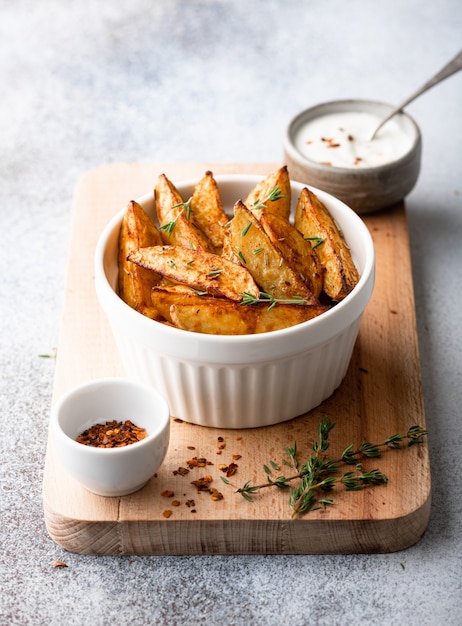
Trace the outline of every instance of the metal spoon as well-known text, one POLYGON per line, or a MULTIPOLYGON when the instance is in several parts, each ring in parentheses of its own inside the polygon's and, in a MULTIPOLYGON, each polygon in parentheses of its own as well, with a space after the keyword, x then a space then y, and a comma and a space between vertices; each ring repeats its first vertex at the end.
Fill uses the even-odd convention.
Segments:
POLYGON ((380 123, 375 129, 371 137, 371 141, 372 141, 381 127, 391 118, 402 110, 407 105, 423 93, 443 80, 462 69, 462 50, 434 76, 419 89, 398 106, 391 111, 380 123))

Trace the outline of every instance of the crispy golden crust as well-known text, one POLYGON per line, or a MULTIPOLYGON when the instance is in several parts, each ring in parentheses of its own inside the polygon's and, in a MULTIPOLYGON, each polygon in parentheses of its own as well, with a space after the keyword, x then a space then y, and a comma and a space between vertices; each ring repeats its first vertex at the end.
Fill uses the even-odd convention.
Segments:
POLYGON ((302 190, 297 206, 295 217, 295 225, 305 238, 310 239, 314 242, 322 242, 315 248, 318 258, 325 270, 323 288, 326 294, 335 301, 340 301, 353 290, 359 279, 359 275, 351 256, 350 250, 344 239, 340 230, 324 205, 314 193, 306 188, 302 190))
POLYGON ((152 304, 151 297, 151 288, 160 282, 160 275, 138 266, 127 259, 129 254, 141 247, 161 244, 161 237, 151 218, 147 215, 140 205, 132 200, 128 205, 122 221, 119 237, 119 250, 118 254, 119 270, 118 284, 120 297, 131 307, 151 318, 155 319, 160 316, 152 304))

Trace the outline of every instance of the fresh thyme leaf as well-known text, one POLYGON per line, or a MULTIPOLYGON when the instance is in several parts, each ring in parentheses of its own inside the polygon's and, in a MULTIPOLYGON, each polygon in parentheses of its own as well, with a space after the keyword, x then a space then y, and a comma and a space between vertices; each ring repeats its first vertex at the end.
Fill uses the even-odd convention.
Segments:
POLYGON ((324 241, 324 238, 318 237, 305 237, 305 240, 308 241, 313 242, 312 248, 314 249, 321 245, 324 241))
POLYGON ((171 209, 179 208, 180 210, 174 219, 160 226, 160 229, 165 231, 168 233, 168 237, 170 237, 175 227, 177 220, 184 211, 189 221, 190 217, 190 213, 191 209, 190 210, 191 197, 188 201, 179 203, 171 206, 171 209))
MULTIPOLYGON (((423 443, 428 431, 417 425, 411 426, 405 434, 395 434, 376 444, 364 442, 355 450, 352 444, 346 445, 339 460, 331 459, 326 456, 329 445, 329 434, 335 425, 325 417, 318 426, 317 439, 312 442, 312 452, 303 464, 299 464, 297 456, 297 442, 283 450, 290 459, 283 462, 296 470, 297 474, 287 477, 281 475, 274 478, 272 470, 279 471, 279 466, 273 461, 268 461, 271 468, 267 465, 262 466, 268 478, 267 483, 252 485, 249 481, 237 490, 246 500, 253 501, 253 497, 260 489, 271 487, 285 488, 295 481, 296 485, 290 488, 288 503, 293 517, 335 504, 333 499, 321 497, 319 494, 333 491, 339 485, 348 491, 358 491, 367 486, 387 485, 388 479, 379 469, 364 470, 357 458, 375 458, 381 456, 381 448, 402 449, 403 442, 407 440, 407 446, 423 443), (355 468, 339 475, 339 466, 342 462, 347 465, 355 465, 355 468)), ((271 297, 267 294, 263 294, 262 298, 271 297)), ((242 294, 251 299, 251 294, 242 294)))
POLYGON ((252 222, 249 221, 247 225, 244 228, 241 233, 241 236, 244 237, 247 233, 252 225, 252 222))
POLYGON ((278 184, 270 190, 267 197, 261 202, 259 197, 253 202, 252 208, 259 210, 267 208, 267 202, 272 202, 276 201, 285 197, 280 188, 278 184))
POLYGON ((239 294, 242 299, 241 304, 246 305, 251 305, 259 303, 269 303, 268 311, 278 304, 304 305, 308 305, 308 301, 301 296, 295 296, 291 299, 286 299, 282 298, 278 299, 271 295, 261 291, 258 298, 249 292, 244 292, 239 294))
POLYGON ((213 278, 219 276, 223 271, 223 269, 211 269, 206 275, 213 278))

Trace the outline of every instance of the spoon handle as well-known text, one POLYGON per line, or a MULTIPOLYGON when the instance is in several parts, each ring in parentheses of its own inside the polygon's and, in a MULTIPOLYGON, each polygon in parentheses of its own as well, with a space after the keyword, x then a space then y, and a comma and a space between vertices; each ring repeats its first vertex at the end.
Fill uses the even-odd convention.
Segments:
POLYGON ((411 102, 423 93, 443 80, 462 69, 462 51, 461 51, 435 75, 420 88, 399 105, 392 110, 380 123, 376 128, 371 138, 371 141, 373 139, 380 128, 392 117, 400 111, 411 102))

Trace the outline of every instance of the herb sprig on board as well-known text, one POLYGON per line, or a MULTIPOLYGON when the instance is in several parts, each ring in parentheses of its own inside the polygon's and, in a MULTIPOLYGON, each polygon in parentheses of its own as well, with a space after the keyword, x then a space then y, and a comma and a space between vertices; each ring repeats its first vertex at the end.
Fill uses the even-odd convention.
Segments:
MULTIPOLYGON (((252 501, 256 493, 264 488, 275 487, 282 489, 289 488, 289 505, 292 517, 335 504, 333 498, 323 496, 333 491, 336 486, 340 486, 350 491, 360 490, 367 486, 385 485, 388 481, 387 477, 377 469, 364 471, 359 461, 362 458, 380 458, 383 449, 399 449, 422 443, 429 431, 418 425, 411 426, 406 433, 393 435, 377 443, 363 442, 355 449, 353 444, 346 446, 339 459, 330 459, 326 454, 329 447, 329 434, 335 424, 324 418, 318 426, 318 439, 313 441, 311 454, 305 462, 300 464, 296 441, 293 446, 283 449, 287 457, 283 463, 295 472, 287 477, 279 473, 281 469, 279 465, 273 461, 263 467, 267 477, 267 483, 254 485, 249 481, 237 490, 247 501, 252 501), (341 465, 355 466, 354 470, 341 473, 341 465), (295 487, 289 486, 297 480, 295 487)), ((224 482, 230 483, 225 478, 224 482)))

